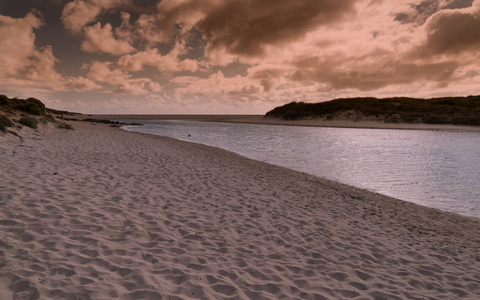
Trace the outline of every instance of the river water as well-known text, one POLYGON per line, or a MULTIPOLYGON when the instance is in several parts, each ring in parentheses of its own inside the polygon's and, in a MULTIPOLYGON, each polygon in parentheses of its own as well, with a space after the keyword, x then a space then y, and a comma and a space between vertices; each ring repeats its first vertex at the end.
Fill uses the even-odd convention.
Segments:
POLYGON ((286 167, 419 204, 469 216, 480 217, 480 132, 455 132, 447 131, 335 128, 261 125, 183 121, 134 121, 145 126, 126 126, 125 130, 154 134, 222 148, 256 160, 286 167))

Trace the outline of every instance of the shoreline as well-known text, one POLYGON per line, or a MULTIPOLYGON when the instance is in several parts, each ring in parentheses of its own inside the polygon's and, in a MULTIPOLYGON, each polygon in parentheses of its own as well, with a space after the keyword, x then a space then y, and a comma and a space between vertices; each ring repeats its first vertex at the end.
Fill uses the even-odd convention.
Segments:
POLYGON ((401 123, 386 123, 378 121, 366 121, 334 120, 329 121, 319 120, 303 120, 289 121, 265 117, 262 115, 117 115, 114 114, 110 115, 85 115, 77 116, 78 119, 83 119, 90 118, 99 120, 103 119, 115 121, 122 120, 184 120, 210 122, 215 122, 238 123, 264 125, 296 126, 317 127, 349 128, 372 129, 389 129, 412 130, 437 130, 471 132, 480 132, 480 126, 470 126, 447 124, 433 124, 401 123))
POLYGON ((438 299, 473 298, 480 294, 480 219, 463 216, 417 205, 289 169, 255 161, 225 150, 153 135, 130 132, 104 124, 72 121, 75 130, 24 130, 22 141, 12 135, 0 135, 1 169, 12 171, 2 175, 0 194, 0 222, 1 246, 5 259, 0 262, 0 287, 2 299, 21 298, 85 298, 152 299, 169 297, 215 299, 221 298, 312 299, 434 298, 438 299))

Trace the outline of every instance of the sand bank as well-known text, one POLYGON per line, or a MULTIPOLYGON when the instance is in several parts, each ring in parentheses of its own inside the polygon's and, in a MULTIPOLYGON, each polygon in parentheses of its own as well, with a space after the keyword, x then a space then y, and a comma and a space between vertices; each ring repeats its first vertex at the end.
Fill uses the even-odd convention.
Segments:
POLYGON ((467 126, 447 124, 440 125, 436 124, 394 123, 388 123, 376 121, 332 120, 328 121, 318 119, 289 121, 268 117, 268 118, 261 115, 87 115, 80 115, 75 118, 82 119, 87 118, 113 120, 117 121, 120 120, 186 120, 212 122, 245 123, 250 124, 278 125, 291 126, 327 127, 348 128, 361 128, 384 129, 397 129, 420 130, 436 130, 459 131, 480 131, 480 126, 467 126))
POLYGON ((24 127, 21 140, 10 134, 0 136, 0 299, 348 299, 478 299, 480 292, 480 220, 423 207, 305 174, 251 160, 220 149, 160 137, 128 132, 102 124, 74 122, 75 131, 44 128, 37 132, 24 127))

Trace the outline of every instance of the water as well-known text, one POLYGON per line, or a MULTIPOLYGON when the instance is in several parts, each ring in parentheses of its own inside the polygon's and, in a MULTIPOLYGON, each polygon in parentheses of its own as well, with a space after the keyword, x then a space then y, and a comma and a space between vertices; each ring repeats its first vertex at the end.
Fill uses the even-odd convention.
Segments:
POLYGON ((161 135, 222 148, 256 160, 262 161, 315 175, 423 205, 470 216, 480 217, 480 132, 456 132, 440 131, 330 128, 218 123, 183 121, 134 121, 145 126, 126 126, 127 130, 161 135))

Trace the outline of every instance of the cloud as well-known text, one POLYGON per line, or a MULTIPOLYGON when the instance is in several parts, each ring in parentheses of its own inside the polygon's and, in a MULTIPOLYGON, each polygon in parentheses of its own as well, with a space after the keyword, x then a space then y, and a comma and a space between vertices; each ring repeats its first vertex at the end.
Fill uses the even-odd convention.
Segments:
POLYGON ((132 1, 124 0, 76 0, 66 4, 62 14, 62 22, 67 29, 83 38, 82 49, 91 52, 103 52, 116 55, 128 53, 133 51, 132 41, 151 49, 160 43, 169 44, 175 39, 189 40, 193 31, 199 31, 206 44, 207 55, 219 62, 232 60, 228 58, 218 58, 219 54, 224 54, 242 57, 262 57, 269 46, 282 46, 302 38, 308 33, 322 26, 336 24, 348 16, 353 16, 355 11, 355 0, 300 0, 296 1, 284 0, 269 1, 247 0, 167 0, 159 1, 154 10, 139 15, 136 20, 132 20, 131 15, 125 11, 121 11, 122 25, 114 29, 111 24, 103 25, 96 22, 101 14, 107 11, 116 11, 126 8, 137 7, 132 1))
POLYGON ((460 65, 455 62, 428 62, 410 61, 403 59, 394 59, 392 55, 387 54, 381 59, 375 61, 371 61, 366 57, 362 58, 354 56, 350 57, 343 55, 338 55, 330 57, 309 57, 295 62, 295 71, 290 78, 295 81, 306 82, 310 81, 323 84, 323 90, 326 91, 348 89, 355 89, 361 91, 373 91, 387 86, 398 85, 403 85, 421 82, 436 82, 439 86, 444 85, 451 81, 455 71, 460 65))
POLYGON ((161 91, 160 85, 148 78, 133 78, 133 76, 121 70, 112 68, 113 64, 109 62, 97 62, 91 64, 88 75, 88 79, 96 82, 105 83, 113 86, 113 93, 136 95, 152 93, 161 91))
MULTIPOLYGON (((310 31, 302 38, 289 42, 287 47, 268 47, 268 56, 253 61, 256 67, 249 69, 248 79, 255 80, 271 95, 279 95, 279 91, 289 83, 298 90, 314 86, 318 95, 342 92, 354 94, 371 92, 380 93, 388 89, 404 93, 407 87, 429 87, 430 91, 441 88, 446 89, 450 85, 454 85, 480 70, 478 62, 457 57, 458 53, 477 53, 480 39, 478 19, 479 13, 474 2, 473 8, 459 9, 443 9, 448 5, 463 6, 473 3, 453 1, 438 2, 438 11, 428 15, 428 21, 423 24, 403 24, 394 20, 395 16, 389 13, 395 11, 397 3, 381 2, 373 3, 365 1, 363 6, 358 4, 355 19, 343 22, 341 26, 319 27, 310 31), (470 66, 468 72, 463 66, 470 66)), ((424 4, 423 11, 427 11, 428 5, 424 4)))
POLYGON ((266 99, 276 93, 276 90, 283 90, 289 83, 285 76, 287 74, 286 70, 278 68, 274 66, 265 65, 252 67, 247 70, 247 76, 242 76, 238 75, 230 77, 226 77, 220 70, 212 74, 206 78, 202 78, 194 76, 179 76, 170 81, 180 87, 174 89, 177 96, 181 95, 185 98, 200 97, 223 99, 231 99, 242 102, 247 101, 256 101, 260 99, 266 99))
POLYGON ((55 71, 55 65, 58 61, 53 54, 53 48, 49 46, 38 48, 35 45, 35 36, 34 29, 38 29, 44 25, 41 14, 33 10, 23 18, 13 18, 0 16, 0 61, 2 68, 2 72, 0 72, 0 87, 6 90, 18 89, 31 90, 54 91, 64 91, 69 89, 73 83, 76 90, 88 90, 100 88, 95 84, 85 79, 65 76, 63 76, 55 71), (79 83, 83 81, 83 85, 79 83))
POLYGON ((199 62, 194 60, 188 59, 179 60, 179 57, 187 53, 184 45, 177 42, 174 48, 166 55, 161 55, 157 49, 147 49, 144 51, 136 53, 132 55, 126 55, 121 57, 116 64, 121 69, 129 71, 138 71, 143 70, 144 66, 148 66, 156 68, 160 72, 176 72, 185 71, 194 72, 199 69, 199 62))
MULTIPOLYGON (((428 87, 434 89, 444 88, 473 74, 478 74, 475 67, 467 71, 462 68, 463 64, 455 59, 439 59, 418 56, 418 46, 424 44, 428 25, 401 23, 394 20, 397 3, 381 1, 365 1, 348 10, 339 10, 339 16, 356 11, 355 18, 348 20, 323 20, 316 23, 304 23, 300 24, 290 21, 292 32, 299 33, 294 37, 275 36, 277 31, 281 32, 282 26, 274 22, 269 26, 263 26, 257 35, 241 26, 234 31, 228 29, 229 24, 235 24, 235 16, 250 9, 230 6, 234 3, 253 4, 249 1, 232 1, 228 3, 220 2, 216 8, 205 13, 205 17, 194 26, 204 34, 210 64, 224 66, 222 70, 229 70, 228 64, 234 61, 236 57, 249 66, 246 75, 225 76, 223 72, 217 72, 206 78, 191 76, 182 76, 170 81, 176 85, 175 94, 184 98, 203 97, 220 98, 245 101, 277 101, 293 99, 319 99, 319 95, 358 94, 386 91, 387 88, 401 92, 406 91, 406 87, 428 87), (205 35, 209 31, 200 26, 214 16, 217 11, 226 16, 215 30, 230 32, 229 41, 215 46, 215 38, 205 35), (249 50, 245 52, 232 48, 235 43, 243 44, 249 50), (249 48, 247 39, 258 42, 249 48), (225 12, 226 7, 233 7, 231 14, 225 12), (261 56, 262 51, 268 51, 268 56, 261 56), (248 38, 243 32, 253 33, 248 38), (269 32, 272 37, 264 37, 269 32), (305 94, 299 97, 299 92, 305 94), (279 47, 284 44, 289 46, 279 47)), ((261 3, 255 2, 255 13, 243 18, 254 22, 258 16, 264 16, 268 20, 275 20, 260 9, 261 3)), ((438 14, 451 10, 443 9, 446 4, 452 5, 453 1, 437 3, 438 11, 428 16, 433 20, 438 14)), ((285 7, 296 16, 301 10, 294 12, 287 3, 279 2, 279 7, 285 7)), ((270 12, 280 12, 271 6, 264 10, 270 12)), ((416 7, 426 12, 429 6, 425 2, 423 7, 416 7)), ((288 13, 283 16, 286 20, 294 20, 293 16, 288 19, 288 13)))
POLYGON ((282 45, 302 38, 309 32, 321 26, 336 23, 354 12, 353 0, 339 0, 335 1, 323 0, 305 0, 293 1, 287 0, 265 1, 242 0, 225 1, 206 15, 206 16, 197 26, 207 42, 207 51, 220 48, 232 54, 247 56, 263 56, 267 45, 282 45))
POLYGON ((413 23, 419 25, 423 25, 427 20, 429 18, 436 13, 441 10, 450 9, 459 9, 464 8, 471 7, 474 1, 475 0, 425 0, 417 4, 409 4, 407 9, 406 8, 400 12, 394 14, 395 20, 403 24, 413 23))
POLYGON ((173 82, 187 84, 187 86, 178 88, 174 91, 178 94, 181 94, 183 97, 188 98, 192 96, 200 96, 221 97, 230 96, 238 99, 244 96, 249 96, 263 92, 263 86, 257 81, 253 81, 246 77, 237 76, 229 78, 226 78, 222 72, 218 71, 207 78, 200 78, 188 77, 184 78, 180 77, 173 82))
POLYGON ((265 55, 267 45, 280 46, 303 37, 309 32, 321 26, 337 23, 345 17, 354 13, 354 0, 300 0, 296 1, 284 0, 269 1, 247 0, 207 0, 203 1, 189 0, 163 0, 158 5, 158 11, 161 16, 162 26, 164 33, 163 40, 178 34, 183 34, 194 28, 202 34, 207 44, 207 52, 212 57, 219 53, 224 52, 238 56, 253 57, 265 55))
POLYGON ((102 87, 91 80, 87 78, 81 76, 79 77, 70 77, 66 78, 65 86, 69 89, 67 90, 80 92, 81 91, 86 91, 98 89, 101 89, 102 87))
POLYGON ((475 0, 448 0, 447 2, 446 0, 442 7, 446 9, 459 9, 464 8, 471 7, 474 1, 475 0))
POLYGON ((440 7, 440 0, 425 0, 418 4, 410 4, 408 10, 400 12, 395 14, 395 20, 403 24, 413 23, 418 24, 424 24, 427 19, 438 11, 440 7))
POLYGON ((111 25, 107 23, 103 28, 100 23, 98 23, 92 26, 84 28, 84 36, 85 40, 83 41, 81 46, 82 50, 89 52, 99 52, 108 53, 114 55, 119 55, 136 51, 128 42, 121 40, 116 40, 112 32, 112 28, 111 25))
POLYGON ((163 41, 168 40, 178 33, 185 33, 189 31, 213 9, 222 3, 222 0, 206 0, 202 1, 192 0, 162 0, 157 6, 158 12, 160 17, 163 30, 163 41))
POLYGON ((438 13, 432 17, 430 21, 426 24, 427 38, 425 44, 420 49, 421 53, 425 55, 454 55, 471 51, 477 52, 480 45, 480 4, 478 8, 467 10, 446 10, 438 13))
POLYGON ((0 65, 2 65, 2 73, 11 76, 16 74, 19 70, 24 68, 29 62, 29 58, 35 51, 35 35, 33 30, 39 28, 44 25, 42 15, 36 11, 28 13, 24 18, 18 18, 18 19, 5 16, 0 16, 0 40, 2 41, 0 44, 0 65))
POLYGON ((81 33, 84 27, 90 23, 94 22, 99 15, 106 10, 129 2, 131 1, 125 0, 74 0, 74 1, 67 3, 63 9, 61 19, 65 27, 69 30, 74 33, 81 33))
POLYGON ((112 25, 108 23, 103 26, 100 22, 95 23, 99 15, 109 10, 117 8, 128 7, 130 4, 130 0, 75 0, 66 4, 62 12, 61 19, 66 29, 75 34, 82 37, 81 49, 87 52, 95 52, 106 53, 114 55, 120 55, 132 52, 135 50, 129 41, 131 38, 128 29, 129 14, 122 14, 122 27, 118 28, 117 37, 112 30, 112 25))

